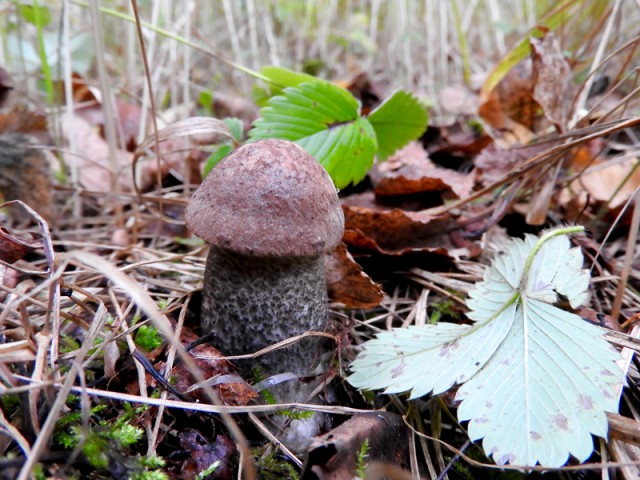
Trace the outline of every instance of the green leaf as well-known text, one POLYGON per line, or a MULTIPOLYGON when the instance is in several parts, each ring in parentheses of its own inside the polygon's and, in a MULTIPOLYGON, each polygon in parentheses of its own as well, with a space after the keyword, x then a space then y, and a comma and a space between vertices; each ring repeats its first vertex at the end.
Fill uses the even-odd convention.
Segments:
POLYGON ((243 140, 244 129, 244 125, 243 121, 238 118, 234 117, 227 117, 222 120, 228 128, 235 141, 239 143, 243 140))
POLYGON ((379 160, 385 160, 397 150, 424 133, 427 126, 428 117, 426 109, 422 106, 418 100, 409 93, 402 91, 398 91, 375 109, 368 117, 369 121, 375 130, 379 147, 378 156, 379 160))
POLYGON ((37 26, 46 27, 51 23, 52 17, 50 10, 47 6, 20 4, 18 7, 18 11, 21 17, 27 22, 37 26))
POLYGON ((472 440, 483 438, 483 448, 498 464, 561 466, 572 455, 582 462, 589 457, 593 448, 592 435, 607 437, 607 412, 616 412, 618 403, 616 388, 623 383, 624 375, 615 363, 621 355, 604 339, 602 330, 555 306, 559 294, 567 298, 574 308, 586 301, 590 273, 582 268, 583 259, 579 248, 572 248, 565 234, 580 231, 580 226, 549 231, 540 240, 531 235, 511 241, 485 272, 484 277, 470 292, 468 304, 473 325, 438 324, 391 330, 364 344, 364 349, 352 364, 353 374, 347 379, 355 386, 361 388, 386 388, 387 393, 411 390, 411 397, 415 398, 431 391, 438 393, 457 383, 467 382, 458 390, 456 399, 462 401, 458 410, 459 420, 469 420, 469 434, 472 440))
POLYGON ((249 133, 251 139, 279 138, 296 142, 319 161, 327 171, 338 188, 343 188, 352 183, 356 183, 364 177, 372 165, 377 146, 375 133, 369 121, 359 116, 359 105, 356 99, 346 90, 327 82, 312 82, 286 88, 281 95, 272 97, 249 133))
POLYGON ((230 154, 233 149, 232 145, 227 143, 220 146, 214 149, 207 159, 204 166, 202 175, 204 179, 214 167, 223 159, 230 154))

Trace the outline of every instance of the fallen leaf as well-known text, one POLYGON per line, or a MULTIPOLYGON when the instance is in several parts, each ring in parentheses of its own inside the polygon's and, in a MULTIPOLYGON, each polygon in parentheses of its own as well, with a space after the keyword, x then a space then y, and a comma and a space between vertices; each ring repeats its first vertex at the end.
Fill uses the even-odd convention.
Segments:
POLYGON ((374 167, 369 173, 374 189, 375 194, 380 197, 409 195, 428 192, 452 192, 459 198, 466 198, 471 192, 474 182, 473 175, 465 174, 435 165, 428 157, 424 147, 417 142, 412 142, 397 152, 386 161, 374 167))
POLYGON ((496 87, 481 98, 481 104, 478 110, 479 115, 492 127, 505 146, 516 144, 527 144, 532 137, 536 118, 536 113, 539 108, 533 97, 534 84, 531 72, 531 59, 525 59, 512 68, 496 87))
POLYGON ((571 69, 562 52, 559 42, 552 33, 548 31, 543 38, 530 38, 532 61, 532 75, 535 86, 533 93, 533 98, 542 109, 547 119, 561 131, 566 131, 569 111, 573 98, 571 69))
POLYGON ((384 297, 381 286, 375 283, 362 269, 347 250, 343 242, 337 247, 324 257, 325 265, 325 275, 327 282, 330 301, 342 303, 348 308, 372 308, 378 306, 384 297))
POLYGON ((552 145, 515 146, 510 148, 501 148, 500 146, 493 144, 484 149, 474 160, 475 166, 483 172, 479 177, 484 185, 490 185, 512 171, 530 158, 545 150, 549 149, 552 145))
POLYGON ((479 106, 479 99, 478 95, 471 91, 464 84, 457 84, 445 86, 438 92, 438 100, 440 105, 446 113, 457 116, 463 115, 468 116, 474 115, 477 111, 479 106))
POLYGON ((98 192, 110 192, 116 189, 120 191, 133 191, 133 181, 131 171, 132 154, 126 151, 117 149, 115 153, 115 158, 112 163, 107 143, 90 123, 78 116, 70 117, 66 115, 61 116, 62 132, 67 144, 71 143, 69 138, 73 137, 77 154, 65 153, 65 163, 70 170, 77 169, 80 186, 88 190, 98 192))
POLYGON ((569 187, 561 192, 559 202, 564 205, 569 206, 572 211, 579 212, 583 211, 588 198, 601 202, 607 202, 610 210, 615 211, 625 204, 640 185, 640 176, 639 159, 632 158, 620 163, 615 161, 605 162, 597 160, 593 166, 588 168, 582 175, 571 183, 569 187))
MULTIPOLYGON (((223 355, 211 345, 204 343, 193 348, 189 352, 202 374, 218 394, 223 404, 234 406, 246 405, 258 395, 245 381, 237 375, 229 361, 223 359, 223 355)), ((208 401, 206 396, 202 389, 195 384, 195 380, 189 371, 183 363, 179 363, 172 368, 172 376, 175 380, 174 386, 180 393, 186 393, 200 401, 208 401)), ((179 339, 185 345, 192 343, 199 338, 190 329, 184 328, 179 339)), ((158 370, 162 369, 164 363, 160 362, 155 366, 158 370)))
POLYGON ((28 240, 15 236, 3 227, 0 227, 0 260, 10 264, 14 263, 22 258, 27 254, 43 246, 42 240, 33 231, 31 234, 32 238, 28 240))
POLYGON ((345 216, 345 231, 343 239, 346 244, 361 250, 380 253, 387 255, 401 255, 418 251, 435 253, 449 257, 449 250, 471 246, 471 241, 464 245, 455 244, 452 236, 448 231, 458 229, 454 219, 448 216, 433 217, 417 212, 404 211, 399 209, 371 208, 353 206, 343 203, 343 209, 345 216))

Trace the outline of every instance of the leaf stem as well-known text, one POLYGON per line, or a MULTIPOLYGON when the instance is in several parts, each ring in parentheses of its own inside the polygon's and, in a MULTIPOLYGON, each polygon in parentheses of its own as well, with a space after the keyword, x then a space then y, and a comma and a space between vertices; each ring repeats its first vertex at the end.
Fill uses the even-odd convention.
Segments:
POLYGON ((586 227, 579 225, 550 230, 540 237, 534 246, 526 260, 520 282, 520 289, 523 289, 528 277, 531 266, 536 255, 543 245, 550 239, 560 235, 568 235, 583 232, 586 227))

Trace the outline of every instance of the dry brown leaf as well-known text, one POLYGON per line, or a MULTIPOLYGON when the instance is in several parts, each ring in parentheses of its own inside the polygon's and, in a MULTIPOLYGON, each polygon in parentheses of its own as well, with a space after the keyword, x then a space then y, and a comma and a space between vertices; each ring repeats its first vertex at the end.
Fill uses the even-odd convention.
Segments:
POLYGON ((548 144, 538 146, 534 145, 525 147, 502 148, 494 144, 489 146, 480 153, 474 160, 475 166, 482 171, 480 178, 484 185, 490 185, 525 162, 528 158, 532 157, 553 146, 548 144))
POLYGON ((373 184, 376 196, 398 196, 429 192, 452 192, 459 198, 466 198, 471 192, 474 182, 473 176, 435 165, 428 157, 426 152, 419 142, 411 142, 383 163, 373 168, 369 174, 373 184))
POLYGON ((345 216, 345 232, 342 240, 357 252, 362 253, 380 253, 386 255, 400 256, 414 252, 425 252, 438 254, 448 258, 450 255, 459 256, 472 256, 478 253, 477 248, 473 243, 462 239, 462 234, 454 219, 449 216, 432 217, 419 212, 411 212, 398 209, 387 209, 379 207, 371 208, 350 205, 343 202, 343 209, 345 216))
MULTIPOLYGON (((224 405, 246 405, 258 395, 248 384, 238 377, 230 362, 223 359, 223 355, 216 349, 207 343, 196 346, 189 351, 201 373, 207 379, 213 379, 224 376, 230 380, 212 386, 224 405)), ((181 362, 173 367, 172 376, 175 380, 174 386, 180 393, 186 393, 200 401, 207 401, 206 395, 200 387, 193 388, 195 381, 188 368, 181 362)), ((179 340, 185 345, 195 342, 199 337, 184 327, 179 340)), ((155 367, 160 371, 164 365, 161 361, 155 367)))
POLYGON ((115 188, 120 191, 133 191, 131 168, 132 154, 120 149, 116 150, 115 162, 111 164, 109 148, 106 142, 92 126, 85 120, 77 116, 70 118, 66 115, 61 117, 62 133, 68 145, 72 136, 79 155, 74 155, 70 153, 65 153, 65 163, 69 169, 77 168, 79 181, 82 187, 90 191, 103 192, 112 192, 115 188))
POLYGON ((598 162, 593 166, 589 168, 577 179, 570 184, 569 188, 564 190, 561 195, 560 201, 564 204, 572 203, 575 208, 582 209, 587 201, 587 193, 592 199, 602 202, 609 202, 609 208, 613 210, 618 208, 628 201, 633 192, 640 186, 640 171, 638 159, 632 158, 621 163, 611 162, 598 162))
POLYGON ((30 231, 32 238, 28 240, 13 235, 3 227, 0 227, 0 260, 10 264, 14 263, 22 258, 27 254, 38 248, 42 248, 43 244, 42 240, 33 232, 30 231))
POLYGON ((531 59, 525 59, 510 70, 501 82, 487 95, 481 98, 481 104, 478 110, 479 115, 491 126, 506 146, 517 144, 527 144, 532 139, 538 105, 533 98, 534 84, 531 73, 531 59))
POLYGON ((372 308, 378 306, 382 300, 384 295, 381 287, 370 278, 355 261, 344 244, 340 243, 330 254, 325 255, 325 274, 327 281, 330 301, 342 303, 348 308, 372 308))
POLYGON ((566 131, 570 108, 573 98, 572 91, 573 87, 572 82, 571 69, 563 54, 559 43, 553 34, 549 32, 542 39, 530 38, 532 57, 532 74, 535 85, 532 98, 539 104, 548 120, 558 127, 559 131, 566 131))
MULTIPOLYGON (((187 428, 179 430, 178 437, 182 448, 187 457, 183 463, 180 472, 180 476, 175 478, 203 478, 200 473, 209 468, 217 462, 218 464, 215 470, 215 479, 228 480, 236 477, 234 473, 236 446, 232 439, 221 432, 216 432, 215 426, 203 422, 202 429, 187 428)), ((206 478, 214 478, 213 474, 206 478)))

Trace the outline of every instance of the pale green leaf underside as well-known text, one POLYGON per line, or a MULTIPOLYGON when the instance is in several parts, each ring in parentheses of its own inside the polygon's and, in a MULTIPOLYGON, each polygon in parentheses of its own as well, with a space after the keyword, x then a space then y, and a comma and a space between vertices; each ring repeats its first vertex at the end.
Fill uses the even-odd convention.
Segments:
POLYGON ((378 158, 384 160, 411 141, 423 134, 427 126, 428 116, 425 107, 421 105, 419 101, 408 92, 398 91, 380 105, 367 117, 375 131, 379 147, 378 158))
POLYGON ((593 448, 591 434, 606 437, 607 431, 606 411, 616 412, 618 401, 614 388, 621 383, 621 372, 614 362, 620 355, 604 340, 600 329, 584 321, 577 316, 537 300, 527 300, 518 310, 511 329, 503 342, 483 369, 459 389, 456 399, 463 400, 458 410, 459 420, 470 420, 468 429, 471 440, 483 439, 484 450, 499 464, 534 465, 538 462, 543 465, 553 467, 565 464, 570 454, 583 462, 590 456, 593 448))
POLYGON ((368 120, 359 116, 359 104, 348 91, 327 82, 311 82, 284 89, 282 94, 271 98, 266 106, 261 112, 261 118, 255 122, 254 127, 249 133, 249 137, 253 140, 268 138, 280 138, 296 142, 319 161, 327 171, 338 188, 343 188, 362 179, 373 164, 373 160, 377 147, 375 133, 368 120))
POLYGON ((506 335, 515 311, 515 303, 512 308, 505 310, 503 321, 496 321, 475 329, 470 326, 445 323, 437 325, 416 326, 379 333, 376 338, 366 343, 366 348, 351 365, 353 373, 348 379, 351 384, 359 388, 372 389, 385 388, 385 393, 398 393, 411 390, 410 398, 418 398, 429 393, 437 394, 446 391, 455 384, 465 382, 484 365, 506 335))
POLYGON ((583 462, 593 450, 592 435, 607 436, 606 411, 617 411, 616 387, 623 382, 623 372, 614 364, 620 355, 604 338, 600 329, 553 305, 561 293, 575 308, 586 300, 589 281, 589 273, 582 269, 582 254, 578 248, 572 248, 566 235, 552 237, 539 246, 536 237, 528 235, 523 240, 514 238, 485 271, 483 280, 471 290, 467 304, 472 311, 467 316, 476 323, 472 326, 447 324, 400 329, 384 332, 364 344, 364 349, 352 364, 353 374, 347 379, 356 387, 369 389, 384 388, 387 394, 411 390, 411 398, 446 390, 453 384, 466 382, 457 393, 462 401, 458 411, 460 420, 470 420, 469 433, 473 440, 482 438, 485 451, 498 463, 505 464, 561 466, 571 454, 583 462), (532 262, 529 255, 538 247, 532 262))

